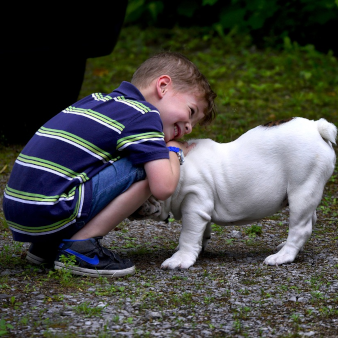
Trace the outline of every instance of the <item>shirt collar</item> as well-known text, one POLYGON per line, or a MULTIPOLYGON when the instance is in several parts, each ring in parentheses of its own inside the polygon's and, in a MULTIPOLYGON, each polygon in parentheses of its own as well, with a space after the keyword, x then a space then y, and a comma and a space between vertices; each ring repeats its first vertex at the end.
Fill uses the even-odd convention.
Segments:
POLYGON ((127 98, 132 98, 136 100, 143 101, 145 101, 145 99, 141 93, 139 90, 137 90, 139 89, 129 82, 125 81, 123 81, 118 88, 113 91, 115 97, 116 93, 117 94, 124 96, 127 98))

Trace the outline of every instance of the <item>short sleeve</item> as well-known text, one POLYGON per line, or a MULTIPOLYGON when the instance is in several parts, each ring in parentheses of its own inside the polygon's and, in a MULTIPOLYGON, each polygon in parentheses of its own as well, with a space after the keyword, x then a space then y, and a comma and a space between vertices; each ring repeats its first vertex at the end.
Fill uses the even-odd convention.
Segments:
POLYGON ((116 147, 118 152, 121 152, 121 156, 127 156, 133 164, 140 164, 159 159, 169 159, 169 153, 164 138, 163 125, 157 110, 143 114, 138 114, 125 128, 119 139, 118 139, 116 147))

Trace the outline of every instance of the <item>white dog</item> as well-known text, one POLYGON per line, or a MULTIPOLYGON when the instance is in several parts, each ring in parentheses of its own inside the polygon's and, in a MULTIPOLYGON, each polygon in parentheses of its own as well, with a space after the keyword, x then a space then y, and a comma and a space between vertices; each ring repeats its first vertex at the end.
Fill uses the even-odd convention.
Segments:
MULTIPOLYGON (((174 194, 168 200, 156 202, 153 198, 143 206, 143 214, 152 213, 156 220, 165 220, 171 211, 176 220, 182 219, 182 229, 179 240, 178 251, 162 263, 162 269, 188 268, 194 264, 202 248, 206 246, 211 234, 211 222, 221 225, 238 225, 249 224, 275 213, 289 204, 289 231, 287 240, 278 246, 279 252, 267 257, 264 262, 269 265, 276 265, 293 262, 300 250, 309 238, 316 220, 316 209, 321 200, 325 185, 333 173, 336 159, 332 144, 336 144, 337 127, 323 119, 312 121, 299 117, 291 119, 274 122, 250 130, 233 142, 221 144, 208 139, 192 140, 197 146, 186 155, 185 163, 181 167, 180 181, 174 194), (149 210, 149 204, 153 209, 149 210)), ((142 207, 138 212, 142 215, 142 207)))

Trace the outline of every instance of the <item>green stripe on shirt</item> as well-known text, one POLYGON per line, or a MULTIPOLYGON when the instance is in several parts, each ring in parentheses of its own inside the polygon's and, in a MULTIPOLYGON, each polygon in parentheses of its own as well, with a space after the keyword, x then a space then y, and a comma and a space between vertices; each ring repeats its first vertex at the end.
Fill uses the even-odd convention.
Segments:
POLYGON ((18 200, 22 200, 23 204, 25 201, 36 202, 41 202, 52 203, 54 204, 60 200, 58 199, 71 199, 74 197, 76 188, 71 189, 68 194, 64 193, 60 195, 48 196, 40 194, 30 193, 13 189, 11 188, 7 185, 5 189, 5 194, 9 196, 18 200))
POLYGON ((117 141, 117 145, 116 150, 120 150, 131 144, 135 143, 139 143, 147 141, 151 139, 152 140, 156 139, 160 140, 164 140, 164 133, 162 132, 149 132, 147 133, 143 133, 129 136, 122 138, 117 141))
POLYGON ((76 107, 70 106, 63 110, 63 112, 68 113, 73 113, 87 117, 93 118, 93 119, 112 127, 118 129, 116 130, 122 131, 126 127, 125 126, 117 121, 112 119, 105 115, 97 112, 93 110, 89 109, 78 108, 76 107))
POLYGON ((48 137, 53 137, 75 145, 81 148, 83 148, 96 155, 104 160, 108 162, 113 160, 111 154, 101 149, 92 143, 78 136, 68 132, 56 129, 53 129, 42 127, 38 130, 37 135, 41 134, 48 137))
POLYGON ((85 172, 79 173, 76 172, 70 169, 56 163, 50 161, 35 157, 25 155, 21 153, 18 157, 17 160, 27 165, 28 166, 32 166, 37 167, 42 170, 49 169, 49 171, 59 172, 62 176, 66 176, 72 179, 78 178, 83 182, 90 180, 85 172))
POLYGON ((24 233, 34 235, 34 234, 38 235, 42 235, 57 231, 57 230, 70 223, 74 221, 79 211, 80 206, 82 202, 81 198, 82 194, 83 185, 81 184, 79 187, 79 198, 76 204, 74 211, 70 217, 48 225, 35 227, 33 226, 24 226, 10 221, 6 221, 9 226, 9 227, 24 233))

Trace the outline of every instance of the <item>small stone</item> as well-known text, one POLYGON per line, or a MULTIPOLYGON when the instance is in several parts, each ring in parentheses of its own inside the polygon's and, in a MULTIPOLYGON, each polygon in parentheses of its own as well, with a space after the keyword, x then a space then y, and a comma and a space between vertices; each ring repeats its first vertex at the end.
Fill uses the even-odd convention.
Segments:
POLYGON ((211 335, 211 332, 206 330, 202 330, 204 331, 201 331, 201 334, 204 336, 211 335))
POLYGON ((303 297, 299 297, 298 300, 298 302, 306 303, 308 301, 307 298, 303 297))
POLYGON ((4 294, 0 294, 0 299, 7 299, 11 297, 10 295, 4 294))
POLYGON ((231 232, 231 237, 236 238, 238 239, 242 237, 242 235, 240 231, 234 230, 231 232))
POLYGON ((162 314, 159 312, 148 311, 146 315, 147 318, 152 319, 157 319, 162 318, 162 314))
POLYGON ((133 332, 127 332, 121 331, 116 333, 119 335, 124 336, 128 336, 132 337, 133 336, 133 332))
POLYGON ((1 272, 0 276, 1 275, 2 276, 6 276, 11 275, 11 271, 7 269, 5 271, 1 272))

